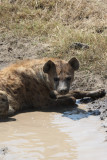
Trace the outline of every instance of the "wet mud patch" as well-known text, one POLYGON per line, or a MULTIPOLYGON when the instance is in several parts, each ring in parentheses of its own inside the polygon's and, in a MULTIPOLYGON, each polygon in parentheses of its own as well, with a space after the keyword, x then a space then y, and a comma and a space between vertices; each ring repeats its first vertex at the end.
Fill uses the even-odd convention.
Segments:
POLYGON ((87 107, 88 108, 90 112, 96 110, 98 110, 100 113, 100 118, 101 120, 105 120, 107 117, 107 98, 105 97, 102 99, 96 100, 90 103, 87 107))
POLYGON ((40 111, 21 113, 11 117, 17 120, 15 121, 8 121, 0 124, 0 158, 7 160, 11 159, 12 160, 17 160, 21 159, 26 160, 32 159, 33 160, 40 160, 45 159, 50 160, 60 160, 64 159, 69 160, 84 160, 88 159, 95 160, 93 159, 102 160, 106 160, 107 154, 107 144, 105 141, 105 133, 101 127, 101 122, 99 116, 92 115, 88 112, 86 108, 86 104, 82 104, 75 108, 66 108, 63 110, 51 112, 51 111, 44 112, 40 111))
MULTIPOLYGON (((87 112, 91 115, 98 116, 101 121, 101 127, 103 127, 107 135, 107 93, 106 96, 105 96, 102 98, 94 100, 90 98, 85 98, 77 101, 77 103, 82 104, 80 105, 85 104, 86 104, 86 108, 87 112)), ((106 134, 105 139, 107 142, 107 136, 106 134)))

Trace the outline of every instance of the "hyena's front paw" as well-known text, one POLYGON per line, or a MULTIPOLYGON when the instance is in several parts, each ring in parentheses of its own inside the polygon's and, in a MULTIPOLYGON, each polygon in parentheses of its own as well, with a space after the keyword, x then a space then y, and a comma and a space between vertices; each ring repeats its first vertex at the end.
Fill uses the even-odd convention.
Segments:
POLYGON ((76 99, 73 97, 68 97, 68 105, 75 105, 76 103, 76 99))
POLYGON ((7 95, 4 93, 6 92, 0 91, 0 118, 2 116, 6 116, 8 114, 9 106, 7 95))
POLYGON ((107 94, 106 93, 105 89, 99 89, 98 92, 98 99, 99 97, 103 97, 107 94))
POLYGON ((57 100, 59 101, 60 99, 60 104, 61 104, 65 106, 69 106, 77 104, 76 103, 76 99, 73 97, 61 96, 63 97, 59 97, 57 100))
POLYGON ((8 116, 13 116, 15 114, 15 110, 9 105, 8 116))
POLYGON ((93 91, 91 92, 91 96, 90 97, 94 99, 101 98, 105 96, 106 94, 106 93, 105 89, 99 89, 95 91, 93 91))

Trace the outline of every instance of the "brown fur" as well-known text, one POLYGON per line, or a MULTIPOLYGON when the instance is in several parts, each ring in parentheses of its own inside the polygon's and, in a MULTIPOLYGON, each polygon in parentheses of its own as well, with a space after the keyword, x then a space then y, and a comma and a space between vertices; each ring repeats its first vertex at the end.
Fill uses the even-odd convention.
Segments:
MULTIPOLYGON (((67 76, 71 76, 70 84, 71 84, 74 78, 74 71, 78 69, 79 67, 79 63, 77 59, 76 58, 72 58, 69 62, 62 60, 51 58, 42 58, 44 59, 27 60, 21 61, 11 65, 4 69, 0 71, 0 115, 7 115, 15 112, 22 109, 33 108, 40 108, 65 106, 75 104, 75 99, 70 96, 60 99, 62 98, 56 98, 56 97, 53 91, 54 91, 54 77, 56 77, 60 78, 60 81, 67 81, 67 76)), ((69 86, 68 84, 68 89, 66 93, 69 92, 69 86)), ((60 88, 56 89, 60 92, 60 88)))
MULTIPOLYGON (((52 78, 51 80, 52 75, 56 74, 60 74, 62 68, 67 62, 58 59, 50 58, 52 59, 44 58, 45 59, 26 60, 18 62, 15 64, 13 64, 6 68, 0 71, 0 114, 2 115, 6 114, 11 111, 16 111, 25 108, 29 108, 34 107, 39 108, 50 107, 54 105, 67 105, 67 102, 63 103, 63 99, 62 102, 50 98, 51 93, 54 88, 52 82, 52 78), (49 74, 43 72, 43 67, 46 62, 48 61, 50 60, 53 62, 58 66, 55 73, 55 69, 51 70, 49 74), (9 112, 8 110, 9 108, 9 112)), ((74 76, 74 72, 72 68, 71 67, 70 71, 74 76)), ((66 71, 67 65, 66 67, 65 65, 65 73, 66 71)))

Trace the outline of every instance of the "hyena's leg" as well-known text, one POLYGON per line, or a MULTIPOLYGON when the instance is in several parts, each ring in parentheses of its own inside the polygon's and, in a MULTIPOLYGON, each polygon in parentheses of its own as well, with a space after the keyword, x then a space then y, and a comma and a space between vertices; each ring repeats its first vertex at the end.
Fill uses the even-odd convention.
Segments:
POLYGON ((5 92, 4 91, 0 91, 0 118, 4 118, 9 115, 13 115, 15 112, 15 111, 9 104, 9 100, 5 92))
POLYGON ((8 116, 10 116, 14 115, 16 111, 9 105, 8 116))
POLYGON ((8 115, 9 105, 7 96, 5 92, 4 91, 0 91, 0 117, 3 116, 4 116, 8 115))
POLYGON ((89 97, 95 99, 100 98, 104 96, 105 96, 106 93, 104 89, 98 89, 100 90, 92 91, 70 91, 68 95, 68 97, 71 96, 75 97, 76 99, 80 99, 85 97, 89 97))
POLYGON ((44 106, 49 107, 63 107, 75 105, 76 101, 77 100, 73 97, 60 97, 56 99, 48 99, 48 103, 44 106))

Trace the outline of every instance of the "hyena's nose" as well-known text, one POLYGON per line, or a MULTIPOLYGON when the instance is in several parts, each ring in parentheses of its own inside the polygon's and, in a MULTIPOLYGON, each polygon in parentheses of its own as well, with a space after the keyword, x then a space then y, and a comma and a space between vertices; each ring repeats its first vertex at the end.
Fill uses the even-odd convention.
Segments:
POLYGON ((62 95, 64 95, 68 93, 68 90, 66 89, 62 89, 58 92, 62 95))

